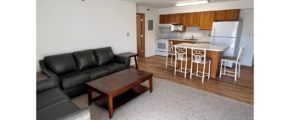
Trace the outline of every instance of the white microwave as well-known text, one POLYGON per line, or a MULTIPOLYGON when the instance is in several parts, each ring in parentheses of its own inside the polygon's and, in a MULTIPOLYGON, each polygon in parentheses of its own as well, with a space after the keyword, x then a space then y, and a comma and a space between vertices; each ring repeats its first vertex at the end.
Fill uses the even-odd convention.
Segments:
POLYGON ((183 25, 181 24, 175 24, 171 25, 171 31, 183 31, 183 25))

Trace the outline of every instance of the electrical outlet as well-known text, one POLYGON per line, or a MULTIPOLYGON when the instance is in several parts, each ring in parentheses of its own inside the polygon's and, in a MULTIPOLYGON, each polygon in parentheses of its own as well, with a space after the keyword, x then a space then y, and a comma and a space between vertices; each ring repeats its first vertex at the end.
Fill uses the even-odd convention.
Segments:
POLYGON ((210 35, 212 34, 208 34, 208 37, 212 36, 210 35))
POLYGON ((130 36, 129 32, 128 34, 127 32, 127 36, 130 36))

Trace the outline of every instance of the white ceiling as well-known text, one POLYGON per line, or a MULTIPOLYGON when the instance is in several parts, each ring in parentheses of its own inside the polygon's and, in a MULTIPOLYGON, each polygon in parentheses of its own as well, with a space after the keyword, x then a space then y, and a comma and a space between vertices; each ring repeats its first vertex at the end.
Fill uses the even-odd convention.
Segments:
MULTIPOLYGON (((121 1, 126 1, 133 2, 137 4, 137 6, 143 6, 155 8, 160 8, 175 7, 176 2, 177 3, 188 2, 193 1, 197 1, 195 0, 123 0, 121 1)), ((208 4, 213 3, 222 2, 235 1, 239 1, 237 0, 209 0, 210 3, 208 4)))

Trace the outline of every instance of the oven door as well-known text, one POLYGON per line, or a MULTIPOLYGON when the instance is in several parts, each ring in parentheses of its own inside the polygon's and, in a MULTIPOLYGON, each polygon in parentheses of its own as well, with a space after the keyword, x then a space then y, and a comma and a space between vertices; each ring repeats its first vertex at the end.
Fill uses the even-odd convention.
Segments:
POLYGON ((156 43, 156 50, 161 51, 167 51, 167 46, 168 48, 167 43, 169 41, 165 40, 157 40, 156 43))

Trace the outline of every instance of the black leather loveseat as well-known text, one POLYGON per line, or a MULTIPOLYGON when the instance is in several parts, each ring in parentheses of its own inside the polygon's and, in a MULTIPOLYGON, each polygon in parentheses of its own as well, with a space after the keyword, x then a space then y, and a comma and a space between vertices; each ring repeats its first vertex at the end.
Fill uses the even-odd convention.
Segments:
POLYGON ((122 70, 126 69, 130 67, 130 58, 122 56, 115 55, 110 46, 105 48, 101 48, 92 50, 86 50, 63 54, 48 56, 44 57, 44 60, 39 61, 41 69, 48 77, 53 77, 57 79, 57 83, 58 87, 62 89, 64 93, 70 97, 73 97, 87 92, 87 87, 85 83, 105 76, 122 70))
POLYGON ((53 78, 49 78, 44 80, 37 82, 37 120, 74 120, 78 119, 85 120, 90 120, 90 112, 88 108, 79 109, 76 105, 71 102, 68 96, 63 93, 63 91, 58 88, 56 83, 57 81, 53 78))

